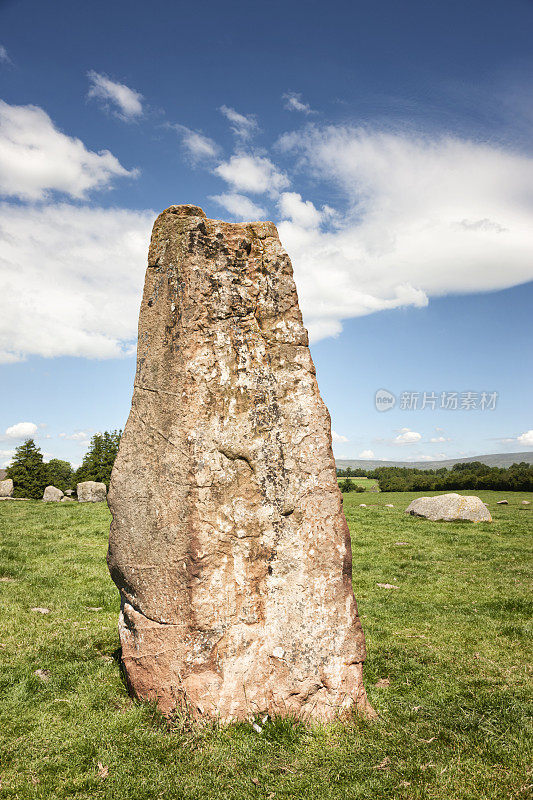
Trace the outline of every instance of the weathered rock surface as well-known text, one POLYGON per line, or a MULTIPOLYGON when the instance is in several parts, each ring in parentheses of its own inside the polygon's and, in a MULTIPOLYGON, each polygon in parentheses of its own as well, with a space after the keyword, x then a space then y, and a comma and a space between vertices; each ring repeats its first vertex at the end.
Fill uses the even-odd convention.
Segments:
POLYGON ((93 481, 78 482, 76 492, 79 502, 105 502, 107 494, 106 485, 107 484, 93 481))
POLYGON ((474 522, 493 521, 490 513, 485 505, 477 496, 464 496, 454 493, 450 493, 433 497, 421 497, 413 500, 405 512, 412 515, 426 518, 433 521, 453 521, 466 520, 474 522))
POLYGON ((0 482, 0 497, 6 498, 13 496, 14 487, 12 479, 6 479, 1 481, 0 482))
POLYGON ((59 489, 53 486, 47 486, 44 491, 43 497, 43 501, 48 502, 57 502, 61 501, 65 494, 59 489))
POLYGON ((201 208, 175 205, 161 214, 154 225, 139 324, 137 369, 131 412, 121 441, 107 501, 113 514, 108 559, 111 574, 121 593, 122 607, 119 623, 123 662, 130 686, 138 697, 154 699, 165 713, 179 705, 195 716, 238 720, 257 712, 330 720, 354 707, 371 714, 361 677, 366 648, 352 588, 350 543, 332 453, 329 415, 321 399, 298 304, 291 264, 272 223, 231 224, 206 219, 201 208))

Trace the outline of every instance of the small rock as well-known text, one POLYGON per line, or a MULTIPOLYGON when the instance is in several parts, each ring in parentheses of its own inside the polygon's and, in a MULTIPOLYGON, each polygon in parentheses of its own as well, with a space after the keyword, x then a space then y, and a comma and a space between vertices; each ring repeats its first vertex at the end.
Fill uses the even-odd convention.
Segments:
POLYGON ((362 507, 366 508, 367 506, 366 504, 362 503, 361 502, 360 507, 362 507))
POLYGON ((523 505, 530 505, 530 501, 524 500, 522 502, 523 505))
POLYGON ((387 583, 378 583, 376 584, 379 588, 388 589, 399 589, 399 587, 398 586, 387 583))
POLYGON ((394 505, 392 504, 385 504, 385 507, 394 508, 394 505))
POLYGON ((45 669, 38 669, 34 671, 34 673, 38 678, 44 682, 48 682, 50 678, 50 671, 45 669))
POLYGON ((33 607, 30 609, 34 612, 42 614, 49 614, 51 610, 45 607, 33 607))
POLYGON ((395 542, 394 544, 397 546, 407 546, 410 544, 406 542, 395 542))
POLYGON ((68 496, 64 496, 61 498, 61 502, 72 503, 74 503, 75 502, 73 498, 68 496))
POLYGON ((501 505, 507 505, 509 504, 507 500, 501 500, 496 502, 498 503, 496 504, 501 505))
POLYGON ((51 485, 45 488, 43 496, 43 501, 48 502, 59 502, 64 497, 64 493, 59 489, 51 485))
POLYGON ((86 606, 87 610, 96 612, 104 609, 102 608, 104 607, 87 607, 86 606))

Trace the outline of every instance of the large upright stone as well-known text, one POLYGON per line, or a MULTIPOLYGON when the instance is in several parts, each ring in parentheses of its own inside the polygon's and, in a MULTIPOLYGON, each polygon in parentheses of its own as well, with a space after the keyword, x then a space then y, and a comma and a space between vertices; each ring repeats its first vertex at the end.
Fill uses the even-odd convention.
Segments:
POLYGON ((179 705, 195 716, 216 717, 225 721, 264 712, 330 720, 354 707, 370 713, 361 677, 366 648, 352 588, 351 548, 331 448, 330 418, 319 393, 290 264, 273 223, 230 224, 208 219, 196 206, 172 206, 160 215, 154 225, 139 323, 137 368, 131 412, 121 441, 107 498, 113 515, 108 557, 111 574, 120 591, 122 603, 119 625, 124 667, 132 690, 141 698, 155 699, 165 713, 179 705))

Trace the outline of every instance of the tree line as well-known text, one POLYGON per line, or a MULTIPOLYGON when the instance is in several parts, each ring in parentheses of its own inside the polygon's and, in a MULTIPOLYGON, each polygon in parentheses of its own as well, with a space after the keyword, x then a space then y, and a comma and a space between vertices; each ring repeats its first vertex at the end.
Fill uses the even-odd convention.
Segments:
POLYGON ((92 438, 88 449, 79 468, 74 469, 68 461, 55 459, 45 462, 41 451, 33 439, 28 439, 16 449, 11 465, 6 469, 7 477, 13 480, 15 497, 23 497, 41 500, 46 486, 52 485, 64 492, 70 489, 75 491, 77 483, 90 480, 105 483, 108 489, 113 465, 117 454, 122 431, 115 430, 95 434, 92 438))
POLYGON ((444 467, 437 469, 422 470, 414 468, 398 467, 379 467, 368 471, 351 468, 337 470, 337 475, 344 478, 355 477, 364 477, 377 479, 381 491, 413 491, 468 490, 533 491, 533 465, 526 462, 515 463, 507 468, 490 466, 477 461, 456 464, 450 469, 444 467))

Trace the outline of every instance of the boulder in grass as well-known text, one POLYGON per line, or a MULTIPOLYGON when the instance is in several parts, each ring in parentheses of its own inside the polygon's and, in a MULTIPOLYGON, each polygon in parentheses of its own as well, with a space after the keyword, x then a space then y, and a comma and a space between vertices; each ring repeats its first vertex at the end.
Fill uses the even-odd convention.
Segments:
POLYGON ((6 479, 1 481, 0 482, 0 496, 5 498, 13 496, 14 487, 12 479, 6 479))
POLYGON ((492 518, 486 506, 477 496, 464 496, 454 493, 450 493, 433 497, 421 497, 413 500, 407 508, 406 513, 428 519, 432 521, 459 521, 463 520, 475 522, 491 522, 492 518))
POLYGON ((64 493, 59 489, 51 485, 45 488, 43 496, 43 501, 48 502, 60 502, 64 496, 64 493))
POLYGON ((530 501, 524 500, 522 502, 523 505, 530 505, 530 501))
POLYGON ((507 505, 509 504, 507 500, 501 500, 496 502, 498 503, 496 504, 501 505, 507 505))
POLYGON ((85 481, 77 484, 77 495, 79 503, 88 502, 105 502, 107 495, 106 485, 107 484, 93 481, 85 481))

